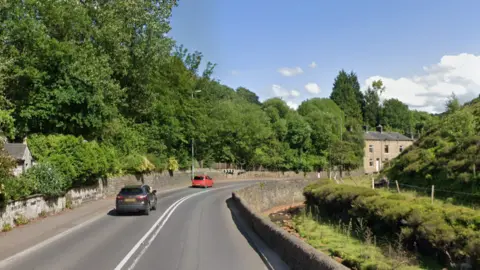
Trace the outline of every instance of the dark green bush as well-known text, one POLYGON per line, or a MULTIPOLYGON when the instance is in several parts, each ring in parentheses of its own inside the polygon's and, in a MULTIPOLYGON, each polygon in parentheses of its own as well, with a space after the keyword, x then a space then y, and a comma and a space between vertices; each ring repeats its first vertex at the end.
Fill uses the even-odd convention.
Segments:
POLYGON ((462 261, 467 256, 471 257, 478 266, 480 243, 480 212, 469 208, 447 204, 433 206, 428 198, 409 198, 405 196, 379 192, 368 188, 333 184, 317 183, 308 186, 304 191, 308 208, 318 208, 326 217, 339 218, 345 220, 363 218, 376 235, 392 236, 398 233, 402 233, 408 246, 417 248, 420 253, 430 256, 437 256, 443 263, 449 254, 456 261, 462 261))
POLYGON ((32 179, 24 177, 15 178, 15 177, 3 178, 5 179, 0 180, 0 185, 3 187, 1 191, 3 195, 2 197, 4 201, 14 200, 18 200, 27 196, 31 195, 36 192, 37 185, 32 179))
POLYGON ((48 163, 41 163, 36 165, 30 169, 23 175, 18 179, 28 179, 28 182, 31 182, 35 183, 35 193, 42 194, 47 197, 56 197, 64 195, 72 185, 71 179, 66 178, 56 167, 48 163))

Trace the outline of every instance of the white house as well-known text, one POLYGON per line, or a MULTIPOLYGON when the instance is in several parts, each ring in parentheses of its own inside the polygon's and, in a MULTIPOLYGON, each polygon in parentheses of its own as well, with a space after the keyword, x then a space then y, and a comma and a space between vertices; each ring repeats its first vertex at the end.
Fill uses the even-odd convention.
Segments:
POLYGON ((13 172, 15 176, 17 176, 23 173, 32 166, 33 158, 31 153, 28 147, 25 143, 5 143, 4 148, 5 146, 5 149, 9 154, 11 156, 17 161, 17 165, 13 172))

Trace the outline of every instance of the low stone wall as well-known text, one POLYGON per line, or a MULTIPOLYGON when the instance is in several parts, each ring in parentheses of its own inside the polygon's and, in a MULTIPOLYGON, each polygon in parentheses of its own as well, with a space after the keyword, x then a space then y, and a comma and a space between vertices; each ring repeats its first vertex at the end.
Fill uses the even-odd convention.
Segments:
POLYGON ((15 219, 20 218, 31 220, 37 218, 43 214, 54 214, 62 211, 70 204, 73 206, 77 206, 83 203, 104 198, 102 181, 99 181, 98 185, 70 190, 63 197, 53 198, 45 198, 41 195, 33 195, 21 200, 7 202, 3 209, 0 209, 0 227, 7 223, 12 227, 16 226, 15 219))
MULTIPOLYGON (((155 189, 160 190, 180 186, 189 186, 191 183, 191 174, 188 172, 175 172, 171 177, 167 171, 163 173, 156 173, 144 175, 129 175, 108 179, 104 185, 104 193, 108 196, 112 196, 116 195, 121 188, 126 185, 137 184, 145 184, 149 185, 155 189)), ((215 171, 203 171, 215 179, 222 178, 223 173, 215 171)))
POLYGON ((303 241, 292 235, 276 225, 267 218, 262 216, 260 212, 270 209, 276 206, 285 205, 294 202, 298 202, 303 200, 303 188, 313 181, 301 179, 303 180, 291 180, 267 182, 263 182, 259 184, 255 184, 232 193, 232 198, 242 218, 263 240, 267 245, 281 257, 286 264, 293 269, 309 270, 338 269, 348 269, 325 254, 320 252, 303 241))
MULTIPOLYGON (((160 191, 166 189, 191 185, 191 175, 189 171, 183 172, 175 172, 171 177, 168 172, 134 176, 130 175, 100 180, 95 186, 72 189, 63 197, 52 199, 45 199, 42 195, 31 196, 22 200, 9 202, 5 205, 4 209, 0 209, 0 230, 3 223, 9 223, 13 228, 14 224, 13 219, 20 216, 30 219, 35 219, 42 213, 56 213, 61 211, 66 207, 67 202, 73 206, 78 206, 84 203, 116 195, 123 186, 131 184, 147 184, 160 191)), ((293 172, 278 173, 276 172, 250 172, 232 177, 228 177, 224 172, 205 169, 198 169, 195 173, 205 173, 217 180, 228 179, 226 180, 247 179, 286 179, 294 177, 303 177, 303 174, 297 174, 293 172)), ((311 173, 307 176, 315 179, 315 173, 311 173)))

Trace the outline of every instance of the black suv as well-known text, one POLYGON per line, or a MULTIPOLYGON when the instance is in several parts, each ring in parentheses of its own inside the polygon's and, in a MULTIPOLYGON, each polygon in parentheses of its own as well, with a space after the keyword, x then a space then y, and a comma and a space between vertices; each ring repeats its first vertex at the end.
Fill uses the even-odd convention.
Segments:
POLYGON ((150 210, 155 210, 157 203, 156 190, 152 190, 150 186, 146 185, 129 185, 122 188, 118 194, 116 198, 116 212, 119 214, 127 212, 139 212, 141 211, 145 214, 149 216, 150 210))

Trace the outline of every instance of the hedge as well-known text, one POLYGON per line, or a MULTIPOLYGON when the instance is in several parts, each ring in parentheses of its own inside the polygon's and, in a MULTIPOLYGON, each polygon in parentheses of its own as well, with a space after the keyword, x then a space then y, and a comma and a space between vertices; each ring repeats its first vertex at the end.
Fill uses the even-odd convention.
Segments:
POLYGON ((473 268, 480 267, 480 211, 476 211, 470 208, 443 203, 432 204, 428 198, 415 198, 396 193, 382 192, 363 187, 351 186, 334 184, 328 181, 322 181, 307 186, 304 191, 307 207, 317 209, 326 217, 341 219, 345 221, 362 218, 376 235, 387 236, 391 237, 399 233, 403 235, 406 245, 424 255, 436 257, 440 263, 446 264, 450 262, 461 263, 470 257, 473 268))
POLYGON ((157 158, 152 154, 148 155, 136 153, 124 153, 111 145, 94 141, 86 141, 81 137, 77 137, 70 135, 32 135, 28 140, 28 145, 37 164, 19 177, 8 176, 0 178, 0 207, 8 200, 17 200, 33 194, 41 194, 48 197, 56 197, 64 195, 70 188, 88 186, 96 183, 99 178, 105 178, 116 175, 146 173, 161 170, 167 165, 162 164, 162 160, 157 158))

